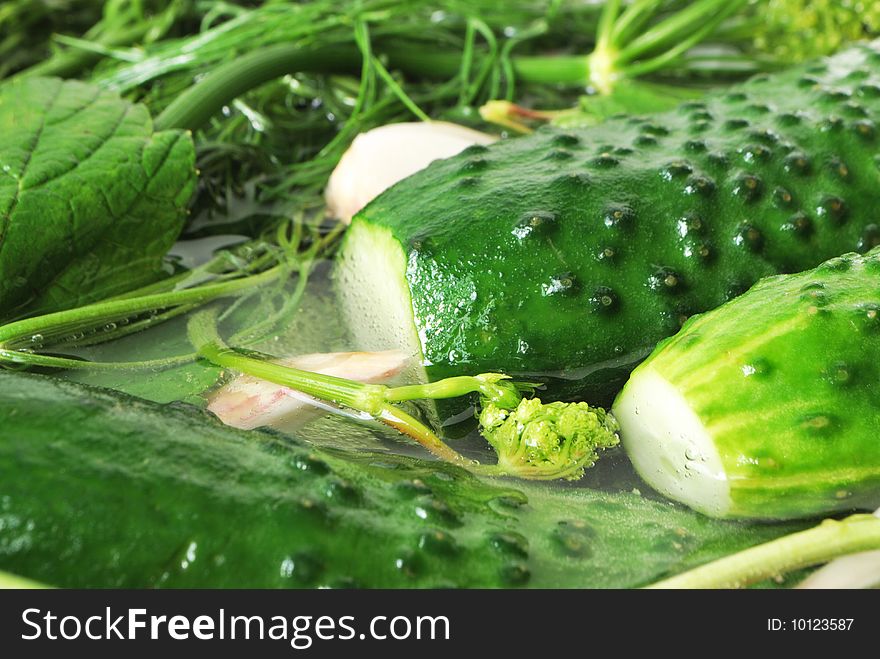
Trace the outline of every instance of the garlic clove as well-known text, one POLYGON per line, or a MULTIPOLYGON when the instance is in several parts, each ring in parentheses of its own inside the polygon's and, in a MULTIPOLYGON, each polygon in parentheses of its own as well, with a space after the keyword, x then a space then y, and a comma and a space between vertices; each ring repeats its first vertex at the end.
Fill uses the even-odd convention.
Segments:
MULTIPOLYGON (((307 395, 287 387, 246 375, 240 375, 220 388, 210 396, 207 409, 213 413, 224 423, 233 427, 247 430, 262 427, 269 427, 289 432, 322 415, 319 401, 307 395)), ((373 383, 385 381, 400 373, 408 361, 403 352, 391 350, 379 352, 348 352, 307 354, 279 360, 275 363, 324 374, 342 377, 368 383, 373 383)))
POLYGON ((325 193, 329 213, 347 223, 358 211, 379 194, 399 181, 426 167, 435 160, 451 157, 472 144, 489 144, 498 138, 454 123, 437 121, 388 124, 357 135, 331 175, 325 193))
MULTIPOLYGON (((799 589, 866 589, 880 587, 880 550, 857 553, 837 558, 814 572, 795 587, 799 589)), ((873 514, 880 518, 880 508, 873 514)))

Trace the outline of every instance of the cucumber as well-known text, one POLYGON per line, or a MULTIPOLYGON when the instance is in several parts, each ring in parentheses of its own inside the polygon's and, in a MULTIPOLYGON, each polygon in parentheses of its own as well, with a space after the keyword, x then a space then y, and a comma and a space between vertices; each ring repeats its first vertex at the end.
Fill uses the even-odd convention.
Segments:
POLYGON ((743 296, 688 322, 681 332, 665 342, 636 370, 613 406, 626 450, 640 475, 658 491, 707 514, 720 517, 781 519, 880 507, 880 248, 863 257, 852 253, 828 261, 812 271, 766 278, 743 296))
POLYGON ((360 349, 405 349, 421 359, 412 377, 426 381, 457 374, 500 370, 514 375, 549 376, 555 397, 584 397, 600 405, 611 401, 634 366, 664 337, 674 334, 689 316, 717 307, 768 275, 801 271, 850 250, 865 252, 880 241, 876 204, 880 202, 877 123, 880 119, 880 41, 787 72, 756 77, 741 86, 656 116, 615 118, 599 126, 569 131, 553 129, 487 146, 472 146, 456 157, 436 162, 382 194, 356 216, 342 246, 336 274, 341 303, 360 349))
POLYGON ((462 469, 440 463, 392 455, 321 450, 291 438, 223 426, 207 413, 181 404, 159 405, 112 392, 40 376, 0 371, 0 570, 51 585, 70 587, 515 587, 624 587, 650 583, 663 576, 802 528, 801 524, 750 527, 714 521, 691 511, 633 494, 482 481, 462 469))

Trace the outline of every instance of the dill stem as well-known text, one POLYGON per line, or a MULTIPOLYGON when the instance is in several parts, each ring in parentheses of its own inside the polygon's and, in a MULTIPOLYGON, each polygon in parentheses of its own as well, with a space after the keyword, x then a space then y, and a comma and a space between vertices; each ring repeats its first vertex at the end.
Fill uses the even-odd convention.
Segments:
POLYGON ((361 66, 361 53, 352 45, 345 45, 308 49, 296 45, 280 44, 252 52, 219 67, 176 98, 154 121, 156 131, 174 128, 194 130, 206 123, 209 118, 223 106, 242 94, 259 85, 286 74, 298 72, 346 72, 361 66))

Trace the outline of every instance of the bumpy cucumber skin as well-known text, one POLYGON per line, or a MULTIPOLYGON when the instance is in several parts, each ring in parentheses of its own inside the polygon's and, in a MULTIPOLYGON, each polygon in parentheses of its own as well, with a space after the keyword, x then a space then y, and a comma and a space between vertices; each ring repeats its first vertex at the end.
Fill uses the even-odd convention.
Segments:
POLYGON ((716 522, 690 511, 628 493, 607 494, 595 491, 480 480, 457 467, 400 456, 319 451, 292 439, 224 427, 204 413, 186 406, 154 404, 114 393, 32 375, 0 372, 0 569, 56 586, 79 587, 620 587, 646 584, 674 572, 801 528, 794 525, 747 527, 716 522))
MULTIPOLYGON (((738 299, 689 321, 680 333, 664 342, 633 374, 634 381, 642 371, 653 370, 675 387, 700 419, 719 452, 730 487, 730 517, 776 519, 794 518, 858 509, 874 509, 880 506, 880 269, 880 248, 864 256, 850 254, 835 258, 808 272, 766 278, 738 299)), ((650 482, 651 472, 642 475, 650 482)))
MULTIPOLYGON (((755 78, 732 90, 651 118, 615 118, 602 125, 569 132, 543 130, 534 135, 471 148, 456 157, 437 162, 376 198, 353 221, 391 229, 405 253, 415 323, 430 378, 489 370, 521 374, 554 374, 573 383, 580 394, 602 404, 619 389, 631 369, 663 338, 675 333, 690 315, 711 309, 738 295, 766 275, 802 271, 843 252, 866 251, 880 241, 876 204, 880 199, 877 124, 880 119, 880 41, 788 72, 755 78)), ((358 246, 350 239, 342 255, 358 246)))

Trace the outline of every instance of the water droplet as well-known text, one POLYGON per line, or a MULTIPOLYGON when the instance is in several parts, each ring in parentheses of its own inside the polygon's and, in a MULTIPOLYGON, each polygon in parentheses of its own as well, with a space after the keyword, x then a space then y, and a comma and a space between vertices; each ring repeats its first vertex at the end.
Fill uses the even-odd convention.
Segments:
POLYGON ((880 246, 880 225, 874 224, 870 224, 864 228, 857 244, 857 250, 861 253, 866 253, 875 247, 880 246))
POLYGON ((747 247, 751 252, 758 253, 764 248, 764 236, 760 229, 749 223, 742 223, 734 236, 733 242, 737 245, 747 247))
POLYGON ((700 235, 704 233, 705 225, 701 216, 695 213, 689 213, 681 217, 677 222, 677 229, 680 236, 685 237, 696 234, 696 235, 700 235))
POLYGON ((802 240, 807 240, 814 234, 814 226, 813 221, 804 213, 800 212, 791 216, 781 227, 782 231, 792 234, 802 240))
POLYGON ((848 386, 854 383, 855 376, 853 367, 843 361, 837 361, 829 366, 824 373, 825 379, 835 386, 848 386))
POLYGON ((575 558, 586 558, 591 556, 593 552, 592 546, 598 536, 596 529, 589 524, 581 520, 560 521, 554 530, 552 536, 557 548, 561 550, 563 554, 575 558))
POLYGON ((551 277, 549 282, 541 285, 542 295, 546 297, 561 295, 569 295, 577 292, 579 288, 576 277, 570 273, 562 273, 551 277))
POLYGON ((611 288, 602 286, 597 288, 591 296, 589 301, 593 311, 601 313, 610 313, 617 310, 619 306, 619 297, 611 288))
POLYGON ((326 463, 313 455, 301 455, 295 457, 293 461, 293 466, 300 471, 309 472, 319 475, 324 475, 330 472, 330 468, 326 463))
POLYGON ((33 343, 41 343, 44 339, 43 335, 38 333, 31 336, 30 341, 33 343))
POLYGON ((836 177, 843 181, 849 180, 851 173, 847 164, 839 157, 833 157, 828 162, 827 167, 836 177))
POLYGON ((310 552, 299 552, 282 560, 279 570, 279 573, 282 578, 293 580, 300 584, 306 584, 313 583, 320 575, 324 568, 322 561, 310 552))
POLYGON ((804 153, 800 151, 796 151, 785 157, 784 164, 784 169, 789 173, 800 175, 805 175, 809 173, 812 166, 809 157, 804 153))
POLYGON ((763 184, 761 180, 758 176, 751 174, 739 174, 734 181, 733 194, 742 199, 747 203, 752 203, 758 200, 761 196, 763 192, 763 184))
POLYGON ((421 562, 418 556, 412 552, 406 552, 396 557, 393 563, 395 568, 407 577, 412 578, 417 575, 421 568, 421 562))
POLYGON ((544 236, 548 235, 558 227, 558 218, 556 214, 548 211, 535 211, 523 214, 518 220, 512 231, 513 235, 521 240, 532 235, 539 235, 544 236))
POLYGON ((660 173, 662 178, 665 180, 670 181, 683 178, 692 174, 693 172, 693 167, 685 161, 673 161, 662 168, 660 173))
POLYGON ((877 125, 872 121, 867 119, 863 119, 854 122, 852 126, 854 131, 858 136, 867 141, 873 141, 877 132, 877 125))
POLYGON ((447 527, 456 527, 462 525, 458 516, 445 502, 432 498, 426 502, 415 505, 414 511, 417 517, 424 520, 447 527))
POLYGON ((489 165, 489 160, 481 157, 472 157, 464 162, 458 170, 462 173, 470 173, 484 171, 489 165))
POLYGON ((750 164, 768 161, 772 156, 772 151, 765 146, 758 144, 751 144, 740 149, 740 153, 744 161, 750 164))
POLYGON ((432 493, 431 488, 420 479, 416 478, 411 480, 402 481, 396 484, 395 488, 399 494, 408 498, 412 498, 423 495, 428 495, 432 493))
POLYGON ((690 195, 694 195, 709 196, 714 193, 716 186, 715 182, 709 177, 701 175, 693 175, 687 181, 684 190, 685 194, 690 195))
POLYGON ((827 218, 832 221, 835 225, 842 225, 846 219, 848 211, 846 204, 841 198, 834 196, 825 196, 816 207, 816 215, 821 218, 827 218))
POLYGON ((793 196, 790 191, 783 187, 775 187, 773 194, 773 199, 774 205, 778 208, 788 208, 792 206, 793 202, 793 196))
POLYGON ((580 138, 572 133, 560 133, 553 136, 551 143, 558 146, 569 147, 573 147, 580 144, 580 138))
POLYGON ((556 148, 549 151, 545 157, 545 159, 549 160, 560 161, 570 160, 574 154, 569 150, 560 148, 556 148))
POLYGON ((655 123, 646 123, 641 126, 640 130, 643 134, 657 136, 665 136, 669 135, 670 130, 665 127, 655 123))
POLYGON ((616 167, 620 164, 620 160, 609 153, 604 153, 588 161, 589 164, 598 169, 610 169, 616 167))
POLYGON ((789 112, 780 114, 777 118, 778 124, 786 127, 800 124, 803 118, 796 113, 791 113, 789 112))
POLYGON ((683 278, 676 272, 670 268, 662 267, 656 270, 649 278, 648 285, 650 289, 670 293, 678 293, 684 290, 685 287, 683 278))
POLYGON ((602 214, 602 219, 604 226, 610 229, 628 231, 633 230, 636 219, 636 214, 630 205, 622 204, 613 204, 606 207, 602 214))
POLYGON ((432 554, 444 556, 451 556, 457 554, 460 549, 454 538, 448 533, 444 531, 435 529, 423 533, 419 536, 418 543, 419 549, 432 554))
POLYGON ((770 375, 773 371, 773 366, 766 358, 755 358, 746 363, 741 367, 741 371, 745 377, 751 377, 764 378, 770 375))
POLYGON ((517 586, 526 584, 530 579, 531 575, 527 566, 522 563, 512 563, 502 567, 500 571, 500 578, 507 586, 517 586))
POLYGON ((521 534, 514 532, 503 532, 490 535, 489 539, 489 543, 492 548, 504 554, 513 555, 523 558, 527 558, 529 544, 527 539, 521 534))
POLYGON ((339 480, 332 480, 326 484, 324 491, 326 497, 334 501, 350 505, 358 504, 362 498, 361 492, 357 487, 347 480, 337 479, 339 480))

